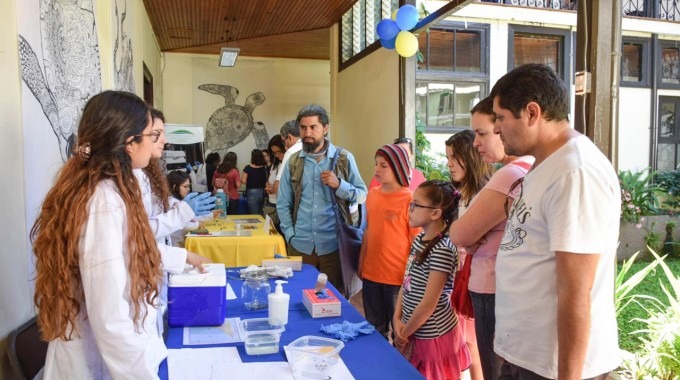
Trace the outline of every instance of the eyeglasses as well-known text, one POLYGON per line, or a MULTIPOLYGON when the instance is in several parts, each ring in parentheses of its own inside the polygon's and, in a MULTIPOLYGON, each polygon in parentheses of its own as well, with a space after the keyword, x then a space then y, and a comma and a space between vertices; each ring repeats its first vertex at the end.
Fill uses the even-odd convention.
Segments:
POLYGON ((438 207, 434 207, 422 205, 420 205, 414 202, 410 202, 412 203, 409 203, 409 212, 413 212, 416 207, 420 208, 433 209, 438 209, 438 207))
POLYGON ((515 199, 521 198, 523 193, 523 182, 525 177, 521 177, 514 181, 511 186, 506 196, 504 207, 506 218, 509 219, 510 217, 510 205, 512 205, 515 199), (513 198, 511 195, 519 185, 519 194, 513 198))
POLYGON ((180 187, 182 187, 186 189, 191 189, 191 185, 189 184, 185 185, 180 185, 180 187))
POLYGON ((148 136, 152 137, 152 143, 156 143, 159 139, 162 134, 163 133, 159 130, 153 130, 153 131, 147 134, 144 134, 134 135, 134 137, 139 137, 148 136))

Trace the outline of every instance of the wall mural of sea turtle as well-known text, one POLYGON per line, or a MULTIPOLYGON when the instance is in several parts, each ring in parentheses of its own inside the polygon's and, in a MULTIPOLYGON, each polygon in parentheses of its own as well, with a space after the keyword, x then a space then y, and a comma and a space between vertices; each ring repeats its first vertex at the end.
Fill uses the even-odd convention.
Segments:
POLYGON ((206 150, 217 151, 223 154, 228 149, 240 143, 252 132, 258 149, 267 149, 269 138, 265 125, 261 122, 254 122, 252 114, 254 108, 266 101, 263 92, 254 93, 248 96, 243 106, 237 105, 235 101, 239 94, 239 90, 233 86, 216 84, 204 84, 197 87, 201 90, 223 96, 225 100, 225 106, 218 109, 212 114, 207 124, 206 133, 206 150))

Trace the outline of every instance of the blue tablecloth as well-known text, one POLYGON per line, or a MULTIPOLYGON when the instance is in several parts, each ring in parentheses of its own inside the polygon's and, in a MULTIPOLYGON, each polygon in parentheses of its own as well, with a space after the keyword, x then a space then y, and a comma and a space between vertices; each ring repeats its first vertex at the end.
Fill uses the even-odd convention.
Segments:
MULTIPOLYGON (((281 337, 281 348, 278 354, 251 356, 246 354, 243 342, 222 346, 236 346, 243 362, 287 361, 282 347, 304 335, 312 335, 330 337, 320 331, 321 325, 340 323, 345 320, 354 323, 365 320, 349 302, 340 296, 342 311, 341 316, 313 319, 302 303, 302 290, 314 288, 318 271, 312 266, 304 264, 302 272, 294 272, 294 277, 289 279, 289 283, 284 285, 284 292, 290 294, 289 321, 281 337)), ((422 379, 421 374, 378 333, 362 335, 345 343, 340 355, 355 379, 422 379)), ((227 317, 240 317, 241 319, 267 317, 267 309, 255 311, 246 310, 240 298, 240 293, 243 281, 238 278, 238 269, 228 268, 227 273, 228 281, 238 298, 227 302, 227 317)), ((183 328, 170 328, 166 343, 169 349, 183 348, 183 328)), ((167 364, 165 360, 161 365, 159 372, 161 379, 168 379, 167 364)), ((215 346, 190 346, 191 348, 210 347, 215 346)), ((338 294, 334 287, 329 283, 331 290, 338 294)), ((273 279, 270 284, 274 290, 273 279)))

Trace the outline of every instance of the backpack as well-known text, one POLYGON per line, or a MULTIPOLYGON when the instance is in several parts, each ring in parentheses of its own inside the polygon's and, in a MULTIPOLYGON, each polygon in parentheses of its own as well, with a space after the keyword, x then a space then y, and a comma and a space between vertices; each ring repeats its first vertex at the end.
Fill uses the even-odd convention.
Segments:
MULTIPOLYGON (((304 157, 300 157, 300 152, 296 152, 289 158, 288 167, 290 174, 292 188, 294 196, 293 211, 291 215, 293 224, 296 224, 297 214, 302 193, 302 179, 304 167, 304 157)), ((340 152, 334 172, 338 178, 347 182, 350 174, 348 158, 346 150, 340 147, 336 147, 340 152)), ((360 217, 358 211, 350 212, 350 203, 346 200, 337 198, 338 206, 340 213, 347 224, 357 226, 360 217)))

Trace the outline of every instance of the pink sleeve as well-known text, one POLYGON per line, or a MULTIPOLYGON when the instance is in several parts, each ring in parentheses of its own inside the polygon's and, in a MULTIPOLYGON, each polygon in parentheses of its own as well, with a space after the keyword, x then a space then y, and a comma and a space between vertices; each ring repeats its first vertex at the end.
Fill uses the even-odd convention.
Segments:
MULTIPOLYGON (((484 188, 497 191, 505 195, 509 193, 510 188, 517 179, 526 176, 526 170, 520 166, 509 164, 496 171, 484 188)), ((509 195, 514 198, 513 194, 509 195)))

